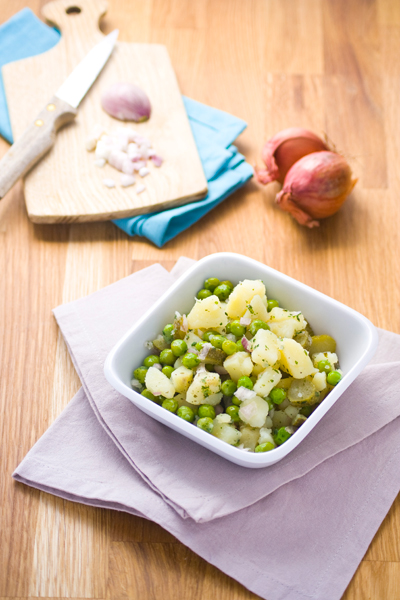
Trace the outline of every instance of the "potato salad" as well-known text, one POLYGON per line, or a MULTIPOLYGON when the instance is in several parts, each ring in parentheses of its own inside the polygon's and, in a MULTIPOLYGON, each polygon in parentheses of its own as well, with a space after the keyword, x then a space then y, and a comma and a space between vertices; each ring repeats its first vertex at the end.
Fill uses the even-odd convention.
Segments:
POLYGON ((211 277, 204 282, 204 286, 197 294, 194 305, 187 315, 176 312, 173 322, 167 324, 157 338, 145 344, 150 353, 134 371, 131 384, 134 390, 208 434, 244 451, 267 452, 286 442, 306 420, 342 377, 334 339, 328 335, 315 335, 301 311, 290 311, 280 306, 278 300, 267 297, 266 285, 260 280, 245 280, 236 284, 211 277))

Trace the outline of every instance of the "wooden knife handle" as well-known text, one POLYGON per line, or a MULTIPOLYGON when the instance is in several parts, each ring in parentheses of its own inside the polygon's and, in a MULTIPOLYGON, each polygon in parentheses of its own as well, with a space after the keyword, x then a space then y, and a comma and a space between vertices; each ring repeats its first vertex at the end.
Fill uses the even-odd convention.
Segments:
POLYGON ((26 174, 33 165, 53 146, 57 130, 63 125, 73 120, 77 114, 77 110, 64 101, 54 96, 29 127, 24 132, 21 136, 12 146, 0 162, 0 200, 4 196, 20 177, 26 174))

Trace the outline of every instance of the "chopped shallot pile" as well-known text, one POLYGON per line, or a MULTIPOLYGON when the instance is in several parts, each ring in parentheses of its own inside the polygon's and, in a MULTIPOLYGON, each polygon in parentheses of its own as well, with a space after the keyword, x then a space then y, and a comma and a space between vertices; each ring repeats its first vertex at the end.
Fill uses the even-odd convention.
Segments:
MULTIPOLYGON (((136 174, 143 178, 151 173, 147 165, 150 159, 155 167, 160 167, 164 160, 158 155, 152 147, 152 143, 146 138, 130 128, 118 128, 110 133, 107 133, 101 125, 96 125, 94 129, 86 141, 86 150, 95 152, 95 159, 94 164, 98 167, 103 167, 107 162, 114 168, 122 173, 120 177, 120 186, 127 187, 136 183, 136 174)), ((116 183, 112 178, 105 178, 102 183, 109 188, 115 187, 116 183)), ((141 183, 136 186, 136 193, 138 194, 142 192, 147 188, 141 183)))

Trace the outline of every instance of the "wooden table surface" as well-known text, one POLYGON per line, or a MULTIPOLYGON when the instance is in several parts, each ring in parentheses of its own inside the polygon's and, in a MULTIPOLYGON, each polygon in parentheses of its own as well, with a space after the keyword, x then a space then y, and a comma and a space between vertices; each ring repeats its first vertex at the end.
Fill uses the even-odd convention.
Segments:
MULTIPOLYGON (((301 227, 272 203, 278 186, 259 187, 252 181, 197 224, 160 250, 144 239, 131 239, 110 223, 75 225, 32 225, 27 217, 20 183, 0 203, 1 318, 1 367, 0 598, 185 599, 243 600, 257 597, 204 561, 155 524, 125 514, 71 503, 13 482, 10 474, 81 387, 50 309, 98 289, 157 261, 169 269, 182 254, 196 259, 217 251, 234 251, 253 257, 327 294, 363 313, 377 326, 400 333, 399 235, 400 211, 400 0, 110 0, 109 12, 101 23, 104 33, 119 27, 121 40, 163 43, 167 45, 183 94, 246 119, 248 127, 236 142, 251 164, 258 162, 264 141, 283 127, 299 125, 327 135, 348 159, 360 182, 340 212, 313 231, 301 227)), ((370 546, 344 596, 346 600, 400 600, 400 501, 398 497, 370 546)), ((0 23, 27 5, 38 15, 43 2, 39 0, 0 0, 0 23)), ((0 141, 2 155, 8 144, 0 141)))

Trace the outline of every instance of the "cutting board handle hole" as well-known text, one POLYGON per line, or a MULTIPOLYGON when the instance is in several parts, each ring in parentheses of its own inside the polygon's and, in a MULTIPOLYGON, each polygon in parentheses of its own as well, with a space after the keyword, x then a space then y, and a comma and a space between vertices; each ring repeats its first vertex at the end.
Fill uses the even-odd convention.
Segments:
POLYGON ((65 11, 68 15, 72 15, 81 13, 82 11, 82 9, 80 7, 76 6, 70 6, 65 9, 65 11))

